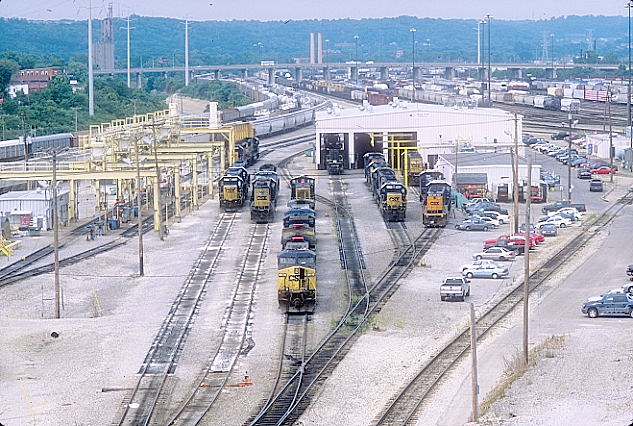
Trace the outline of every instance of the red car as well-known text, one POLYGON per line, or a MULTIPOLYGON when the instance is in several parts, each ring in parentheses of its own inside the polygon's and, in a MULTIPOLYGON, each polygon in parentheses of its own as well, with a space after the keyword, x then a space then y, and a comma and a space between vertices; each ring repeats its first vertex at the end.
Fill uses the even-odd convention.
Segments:
MULTIPOLYGON (((536 245, 540 243, 545 241, 545 237, 543 235, 531 232, 530 234, 530 238, 533 242, 533 245, 536 245)), ((518 236, 525 237, 525 234, 523 233, 519 233, 518 236)))
POLYGON ((602 166, 594 169, 592 169, 589 171, 593 174, 609 174, 613 173, 614 174, 616 173, 616 169, 615 168, 611 168, 608 166, 602 166))

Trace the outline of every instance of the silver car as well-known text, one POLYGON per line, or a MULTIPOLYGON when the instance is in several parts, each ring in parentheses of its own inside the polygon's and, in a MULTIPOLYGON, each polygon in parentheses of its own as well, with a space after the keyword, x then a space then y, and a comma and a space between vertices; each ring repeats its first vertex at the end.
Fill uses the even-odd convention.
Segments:
MULTIPOLYGON (((487 261, 491 263, 482 263, 478 265, 473 265, 462 270, 462 274, 468 278, 490 278, 494 279, 506 277, 509 275, 509 271, 507 267, 504 267, 494 263, 495 262, 487 261)), ((481 262, 487 262, 485 261, 478 261, 481 262)))
POLYGON ((487 259, 498 261, 514 260, 517 254, 516 250, 509 250, 504 247, 492 247, 485 249, 481 252, 473 254, 473 258, 476 260, 487 259))

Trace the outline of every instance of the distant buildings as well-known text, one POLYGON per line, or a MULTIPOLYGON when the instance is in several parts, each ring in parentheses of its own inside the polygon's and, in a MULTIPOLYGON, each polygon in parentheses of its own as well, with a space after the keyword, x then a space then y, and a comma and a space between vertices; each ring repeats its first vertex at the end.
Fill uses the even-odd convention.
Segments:
POLYGON ((11 97, 15 97, 18 92, 21 91, 26 94, 46 88, 50 82, 55 76, 63 74, 63 69, 60 67, 49 67, 46 68, 22 69, 17 76, 12 79, 8 88, 8 92, 11 97))

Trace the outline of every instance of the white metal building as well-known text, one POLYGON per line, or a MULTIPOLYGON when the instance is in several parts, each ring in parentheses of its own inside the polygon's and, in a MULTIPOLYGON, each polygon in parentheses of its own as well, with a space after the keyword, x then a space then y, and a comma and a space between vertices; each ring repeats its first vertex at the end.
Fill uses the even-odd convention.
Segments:
MULTIPOLYGON (((44 229, 50 229, 52 225, 52 207, 53 203, 52 190, 49 188, 27 191, 12 191, 0 195, 0 211, 4 215, 8 216, 13 212, 20 212, 24 213, 31 212, 32 219, 42 218, 44 229)), ((64 223, 68 221, 69 190, 58 189, 58 215, 60 223, 64 223)))
POLYGON ((405 102, 395 99, 390 105, 374 106, 366 104, 357 108, 342 109, 338 107, 331 108, 327 111, 318 112, 316 118, 316 163, 320 169, 325 168, 324 149, 331 140, 343 142, 346 164, 346 168, 362 168, 362 157, 366 152, 377 151, 387 148, 387 140, 395 137, 405 140, 415 141, 424 160, 432 168, 440 155, 455 152, 457 147, 472 147, 479 151, 493 151, 513 146, 515 133, 522 134, 522 117, 499 109, 489 108, 461 108, 405 102))
MULTIPOLYGON (((443 173, 449 182, 453 182, 456 168, 459 175, 466 174, 486 174, 487 178, 487 188, 490 193, 497 193, 498 185, 508 185, 511 191, 513 187, 512 160, 511 156, 508 152, 500 153, 464 153, 440 155, 435 168, 443 173)), ((518 175, 520 184, 527 180, 528 173, 526 159, 519 157, 519 171, 518 175)), ((537 164, 532 164, 532 185, 537 185, 540 180, 540 176, 541 166, 537 164)))
MULTIPOLYGON (((587 154, 595 156, 604 159, 609 159, 609 149, 611 142, 608 134, 586 135, 586 144, 587 154)), ((614 158, 624 158, 624 150, 630 147, 631 142, 629 138, 621 135, 613 134, 612 141, 614 149, 614 158)))

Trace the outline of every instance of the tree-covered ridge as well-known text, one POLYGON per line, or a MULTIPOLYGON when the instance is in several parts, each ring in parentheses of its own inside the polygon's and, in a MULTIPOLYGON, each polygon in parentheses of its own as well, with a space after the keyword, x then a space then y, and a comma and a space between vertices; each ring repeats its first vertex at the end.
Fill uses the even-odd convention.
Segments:
MULTIPOLYGON (((477 19, 437 19, 404 16, 396 18, 283 21, 214 21, 192 22, 190 26, 190 64, 212 64, 256 63, 262 60, 274 60, 278 62, 291 62, 295 57, 308 57, 308 38, 310 32, 322 32, 326 61, 343 62, 356 59, 356 49, 354 35, 358 35, 358 60, 411 62, 412 54, 412 36, 409 29, 416 27, 416 59, 422 61, 459 61, 474 62, 476 58, 477 19)), ((617 61, 627 59, 628 22, 626 17, 582 16, 569 16, 545 20, 502 21, 493 19, 491 27, 492 61, 528 62, 542 58, 544 38, 549 43, 548 48, 555 58, 569 58, 594 49, 593 39, 598 56, 606 56, 617 61), (593 37, 589 41, 589 30, 593 37)), ((0 19, 3 36, 0 40, 0 52, 10 50, 47 57, 45 62, 52 63, 55 57, 66 59, 85 56, 87 48, 87 21, 29 21, 21 19, 0 19)), ((143 61, 144 66, 169 66, 183 64, 184 27, 178 19, 133 16, 132 53, 134 66, 143 61)), ((124 20, 115 17, 113 25, 115 32, 117 62, 119 67, 124 67, 126 54, 126 39, 124 20)), ((94 20, 95 42, 99 32, 100 22, 94 20)))

